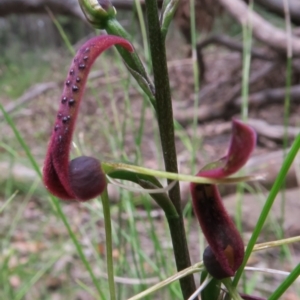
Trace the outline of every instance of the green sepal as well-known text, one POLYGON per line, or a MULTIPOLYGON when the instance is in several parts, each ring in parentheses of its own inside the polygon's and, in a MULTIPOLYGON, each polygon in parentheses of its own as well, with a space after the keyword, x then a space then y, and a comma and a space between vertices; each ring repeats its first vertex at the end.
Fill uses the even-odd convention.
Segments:
MULTIPOLYGON (((81 8, 87 19, 94 27, 98 29, 102 29, 106 30, 108 34, 119 36, 131 41, 131 37, 117 20, 115 17, 116 15, 116 11, 109 0, 78 0, 81 8)), ((122 47, 115 46, 125 63, 128 69, 139 85, 146 94, 154 108, 156 110, 155 97, 155 90, 154 86, 147 73, 143 64, 136 51, 129 53, 128 51, 124 51, 122 47)))
POLYGON ((115 7, 111 4, 110 0, 79 0, 79 3, 82 10, 85 16, 89 23, 90 23, 96 28, 101 29, 105 29, 108 20, 115 17, 116 13, 117 13, 115 7))
POLYGON ((163 40, 165 40, 170 24, 173 18, 178 6, 179 1, 177 0, 167 0, 163 2, 163 12, 161 18, 161 29, 163 40))
MULTIPOLYGON (((127 51, 123 51, 122 47, 115 46, 123 59, 128 69, 139 85, 149 98, 150 101, 154 108, 156 108, 155 101, 156 101, 154 96, 155 92, 154 86, 148 75, 142 62, 136 51, 130 53, 127 51)), ((121 25, 116 18, 110 18, 107 23, 105 29, 109 35, 110 34, 122 37, 128 40, 131 40, 131 38, 127 31, 121 25)))
MULTIPOLYGON (((201 293, 201 299, 204 300, 216 300, 220 299, 221 283, 221 281, 217 279, 213 278, 211 280, 201 293)), ((207 271, 203 271, 201 274, 201 284, 202 284, 208 275, 208 273, 207 271)))
MULTIPOLYGON (((139 174, 124 170, 114 170, 107 173, 108 176, 115 179, 127 180, 135 183, 146 189, 151 189, 162 188, 161 184, 155 177, 148 175, 143 174, 139 174)), ((157 194, 149 194, 154 201, 164 210, 167 219, 178 218, 178 214, 172 202, 169 197, 166 193, 161 193, 157 194)))

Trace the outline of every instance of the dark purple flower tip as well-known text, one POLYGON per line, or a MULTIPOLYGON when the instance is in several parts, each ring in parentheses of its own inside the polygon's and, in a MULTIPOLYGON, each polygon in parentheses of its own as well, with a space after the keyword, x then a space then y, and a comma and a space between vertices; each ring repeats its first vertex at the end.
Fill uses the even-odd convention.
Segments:
POLYGON ((106 177, 104 172, 102 171, 101 164, 96 158, 85 156, 80 156, 70 161, 69 168, 70 184, 74 193, 79 200, 84 201, 95 198, 103 192, 106 187, 106 177))
POLYGON ((236 172, 241 168, 242 168, 249 158, 255 147, 256 143, 256 134, 254 130, 249 126, 240 121, 234 119, 232 122, 232 134, 228 152, 226 156, 215 162, 209 164, 202 169, 198 174, 199 176, 211 178, 222 178, 231 175, 236 172))
POLYGON ((203 232, 203 233, 207 240, 209 245, 206 249, 203 255, 204 264, 208 272, 215 278, 220 279, 233 276, 243 261, 244 253, 244 247, 242 239, 232 220, 226 211, 217 188, 215 185, 190 183, 192 184, 190 185, 193 203, 193 208, 203 232))

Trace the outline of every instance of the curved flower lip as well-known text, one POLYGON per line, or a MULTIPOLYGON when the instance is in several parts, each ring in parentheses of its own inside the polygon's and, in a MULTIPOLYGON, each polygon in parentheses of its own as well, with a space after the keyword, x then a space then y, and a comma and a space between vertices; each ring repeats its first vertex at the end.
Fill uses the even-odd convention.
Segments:
POLYGON ((92 38, 82 45, 76 54, 71 64, 62 95, 60 99, 60 104, 55 123, 48 148, 43 171, 43 180, 46 187, 53 195, 65 200, 70 200, 79 199, 73 189, 71 182, 69 166, 69 154, 72 137, 80 105, 83 95, 89 71, 97 57, 104 51, 114 45, 118 44, 128 51, 133 52, 133 47, 129 41, 117 36, 109 35, 101 35, 92 38))
MULTIPOLYGON (((218 279, 233 276, 236 271, 242 263, 244 255, 244 248, 243 241, 233 222, 229 216, 224 206, 216 185, 212 184, 203 184, 191 183, 190 188, 192 196, 194 211, 197 217, 203 232, 208 242, 209 246, 204 253, 204 263, 209 273, 214 277, 218 279)), ((216 162, 211 163, 206 166, 196 175, 213 179, 221 179, 230 175, 238 171, 247 161, 254 149, 256 142, 256 133, 251 127, 237 120, 232 120, 232 135, 227 155, 216 162)))
POLYGON ((114 6, 112 4, 110 0, 79 0, 79 4, 86 18, 89 22, 95 26, 100 29, 105 29, 107 20, 111 18, 114 18, 116 14, 116 10, 114 6))
POLYGON ((249 126, 238 120, 234 119, 232 121, 232 134, 230 143, 228 151, 228 154, 216 162, 209 164, 202 169, 196 176, 200 176, 210 178, 221 178, 229 176, 236 172, 243 167, 249 158, 255 147, 256 143, 256 132, 249 126))

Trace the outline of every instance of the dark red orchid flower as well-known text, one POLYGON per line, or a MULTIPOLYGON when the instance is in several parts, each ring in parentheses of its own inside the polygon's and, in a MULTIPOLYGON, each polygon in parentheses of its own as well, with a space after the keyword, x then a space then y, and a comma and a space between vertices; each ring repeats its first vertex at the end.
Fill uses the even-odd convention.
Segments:
POLYGON ((65 200, 73 200, 85 201, 93 198, 101 194, 106 186, 106 180, 105 175, 102 170, 100 162, 96 159, 92 157, 82 156, 74 159, 69 162, 69 154, 71 141, 80 104, 86 84, 88 74, 91 67, 98 56, 105 50, 113 45, 117 44, 132 52, 134 47, 126 40, 116 36, 106 35, 102 35, 93 38, 88 41, 80 48, 71 64, 60 101, 60 105, 48 148, 43 171, 43 180, 46 187, 53 195, 65 200))
MULTIPOLYGON (((243 261, 244 253, 244 247, 242 239, 232 220, 229 216, 224 206, 216 185, 190 183, 193 204, 193 208, 209 245, 205 250, 203 256, 203 260, 208 272, 215 278, 220 279, 233 276, 243 261)), ((236 172, 246 163, 256 144, 256 135, 253 129, 247 125, 237 120, 233 120, 232 131, 232 136, 229 148, 228 154, 218 161, 210 164, 203 168, 196 176, 211 178, 221 178, 226 177, 236 172)))

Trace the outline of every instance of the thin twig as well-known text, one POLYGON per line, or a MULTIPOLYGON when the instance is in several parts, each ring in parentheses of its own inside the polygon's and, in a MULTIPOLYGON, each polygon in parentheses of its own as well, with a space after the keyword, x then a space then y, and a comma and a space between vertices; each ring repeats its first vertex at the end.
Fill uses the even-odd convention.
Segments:
MULTIPOLYGON (((14 101, 12 101, 8 104, 4 108, 7 113, 11 113, 19 107, 24 104, 30 101, 31 101, 40 95, 49 90, 57 87, 57 84, 54 82, 47 82, 45 83, 39 83, 32 86, 27 90, 25 91, 21 97, 14 101)), ((3 115, 0 111, 0 120, 3 116, 3 115)))
MULTIPOLYGON (((216 44, 224 46, 232 50, 240 52, 243 52, 243 43, 239 42, 228 36, 222 35, 211 35, 197 44, 197 50, 203 49, 207 46, 212 44, 216 44)), ((272 53, 270 54, 268 50, 268 52, 261 49, 252 47, 251 52, 252 59, 253 58, 255 58, 268 61, 272 61, 277 58, 275 57, 277 56, 272 53)))
MULTIPOLYGON (((277 28, 270 23, 264 19, 254 11, 248 12, 252 23, 253 33, 254 37, 278 52, 285 53, 287 48, 287 34, 282 29, 277 28)), ((242 25, 245 25, 245 22, 247 22, 248 7, 243 1, 239 0, 231 1, 233 0, 218 0, 221 5, 242 25)), ((291 41, 291 45, 295 56, 300 56, 300 39, 295 36, 293 36, 291 41)))

